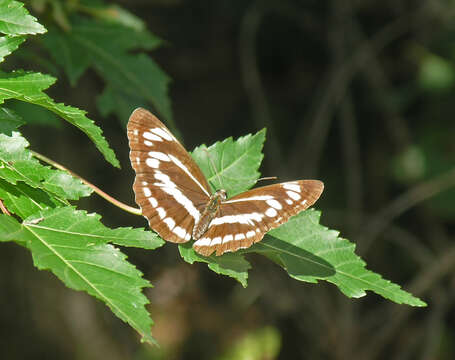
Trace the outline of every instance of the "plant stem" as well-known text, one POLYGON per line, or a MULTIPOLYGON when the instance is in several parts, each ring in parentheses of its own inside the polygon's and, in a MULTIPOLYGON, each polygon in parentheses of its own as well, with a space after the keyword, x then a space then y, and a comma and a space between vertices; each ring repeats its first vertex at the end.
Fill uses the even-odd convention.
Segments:
POLYGON ((41 154, 31 150, 31 152, 35 157, 44 162, 54 167, 63 171, 67 172, 80 180, 89 187, 96 193, 103 198, 114 205, 132 214, 137 215, 143 215, 140 209, 132 207, 121 202, 117 200, 111 196, 107 194, 96 186, 91 183, 62 165, 52 160, 41 154))
POLYGON ((11 216, 11 214, 7 209, 3 203, 3 202, 0 198, 0 208, 2 212, 6 215, 11 216))

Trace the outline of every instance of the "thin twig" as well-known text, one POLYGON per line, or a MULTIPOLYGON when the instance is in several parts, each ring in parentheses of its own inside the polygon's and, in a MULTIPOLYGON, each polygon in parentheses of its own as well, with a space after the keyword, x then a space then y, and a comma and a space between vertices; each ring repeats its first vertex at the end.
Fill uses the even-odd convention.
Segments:
MULTIPOLYGON (((376 331, 374 336, 370 338, 360 350, 357 356, 354 356, 355 359, 364 359, 373 360, 381 355, 381 351, 394 337, 402 325, 406 323, 406 319, 416 310, 411 307, 406 307, 402 306, 388 316, 391 320, 386 323, 383 328, 376 331)), ((455 245, 450 248, 446 249, 444 253, 438 258, 434 260, 432 264, 424 269, 420 275, 414 280, 408 288, 408 290, 417 296, 421 296, 434 286, 437 281, 447 274, 452 272, 455 265, 455 245)), ((378 311, 383 314, 385 311, 378 311)))
POLYGON ((340 103, 346 93, 346 89, 354 76, 359 70, 368 65, 368 59, 372 54, 377 54, 389 44, 396 39, 415 27, 423 25, 420 22, 429 21, 428 10, 431 2, 425 2, 412 13, 400 17, 386 25, 371 38, 364 43, 360 45, 350 58, 341 66, 331 69, 323 81, 321 81, 322 85, 316 93, 315 98, 320 100, 314 101, 315 107, 311 108, 304 117, 306 119, 313 118, 313 124, 309 129, 306 122, 302 122, 302 126, 297 131, 296 142, 292 147, 292 164, 299 164, 302 151, 301 149, 302 139, 306 139, 305 143, 307 144, 304 154, 307 154, 305 165, 305 172, 312 176, 317 176, 317 169, 328 132, 332 118, 332 114, 340 103))
POLYGON ((353 18, 351 32, 355 38, 360 43, 364 43, 365 55, 368 57, 367 62, 369 66, 363 67, 362 70, 374 93, 373 97, 381 101, 380 107, 385 113, 383 117, 386 129, 397 150, 401 151, 411 143, 411 137, 410 132, 406 125, 405 121, 396 109, 396 104, 388 99, 388 94, 392 93, 392 86, 375 53, 374 49, 370 45, 366 36, 361 30, 362 29, 353 18))
POLYGON ((357 229, 361 219, 356 215, 362 211, 363 186, 360 153, 360 147, 358 138, 352 101, 349 93, 341 105, 340 119, 342 147, 345 168, 347 208, 349 209, 350 218, 348 220, 349 228, 352 234, 356 228, 357 229))
POLYGON ((420 184, 412 188, 397 198, 384 208, 366 225, 362 227, 362 233, 356 237, 363 240, 359 244, 359 251, 363 254, 367 251, 373 240, 396 218, 409 209, 421 202, 430 198, 455 186, 455 167, 453 169, 426 182, 420 184))
MULTIPOLYGON (((252 113, 256 126, 261 127, 266 127, 273 130, 273 124, 268 103, 259 72, 256 53, 256 41, 258 32, 263 18, 266 12, 272 10, 267 7, 261 8, 256 1, 246 11, 242 20, 239 37, 239 51, 240 55, 243 84, 251 106, 252 113)), ((282 164, 281 149, 276 139, 275 132, 270 130, 267 141, 267 146, 269 147, 271 156, 266 157, 266 162, 273 158, 273 168, 278 168, 274 165, 282 164)))
POLYGON ((427 324, 425 329, 422 329, 425 333, 423 348, 420 358, 422 360, 429 360, 438 358, 439 345, 444 331, 445 331, 444 324, 444 320, 449 310, 452 310, 452 302, 448 300, 451 294, 447 294, 445 289, 440 285, 433 291, 432 302, 432 310, 429 316, 427 324))
POLYGON ((31 151, 34 156, 42 161, 51 165, 56 168, 61 170, 67 172, 80 180, 89 187, 96 193, 103 198, 114 205, 132 214, 137 215, 143 215, 140 209, 132 207, 121 202, 117 200, 100 189, 99 188, 62 165, 50 159, 45 156, 34 151, 31 151))
MULTIPOLYGON (((427 266, 435 260, 435 254, 425 243, 422 239, 416 236, 402 227, 390 223, 385 231, 383 236, 385 241, 389 241, 403 248, 403 250, 421 266, 427 266)), ((336 219, 337 223, 332 221, 332 225, 335 229, 345 223, 349 218, 353 216, 359 219, 359 221, 368 222, 373 220, 373 216, 360 212, 356 214, 352 215, 348 212, 344 210, 338 210, 330 209, 325 211, 325 215, 332 219, 336 219)))
MULTIPOLYGON (((341 105, 340 121, 341 135, 341 151, 344 161, 346 178, 345 188, 345 192, 347 200, 348 216, 348 229, 353 233, 361 219, 355 215, 360 212, 362 192, 359 147, 356 133, 355 116, 354 106, 350 94, 350 89, 347 87, 347 93, 341 105)), ((331 18, 329 43, 332 55, 332 68, 336 69, 344 63, 349 53, 348 49, 349 47, 349 28, 346 24, 352 22, 353 17, 351 0, 341 2, 337 0, 331 0, 331 18)), ((358 321, 354 308, 350 302, 342 295, 338 294, 336 298, 339 300, 337 308, 341 310, 335 314, 338 332, 338 338, 334 345, 336 346, 334 359, 347 359, 352 357, 352 353, 355 346, 354 324, 358 321)))

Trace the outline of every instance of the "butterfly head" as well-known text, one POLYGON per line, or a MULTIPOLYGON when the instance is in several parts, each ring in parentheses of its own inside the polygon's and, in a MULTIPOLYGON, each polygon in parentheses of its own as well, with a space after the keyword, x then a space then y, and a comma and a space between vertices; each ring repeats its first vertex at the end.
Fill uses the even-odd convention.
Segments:
POLYGON ((221 190, 217 190, 214 195, 216 197, 222 201, 225 201, 227 198, 227 194, 225 190, 223 189, 219 189, 221 190))

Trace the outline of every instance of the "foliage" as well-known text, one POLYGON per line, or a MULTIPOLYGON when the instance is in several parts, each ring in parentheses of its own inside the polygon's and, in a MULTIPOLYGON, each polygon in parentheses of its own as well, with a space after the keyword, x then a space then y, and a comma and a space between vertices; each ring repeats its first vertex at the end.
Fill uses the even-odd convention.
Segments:
MULTIPOLYGON (((19 70, 0 73, 0 199, 9 213, 0 216, 0 241, 16 241, 31 252, 35 266, 52 272, 70 288, 84 291, 102 301, 120 318, 137 330, 145 341, 153 343, 150 331, 152 320, 145 307, 148 301, 141 291, 151 285, 121 251, 111 244, 154 250, 165 243, 153 233, 141 229, 123 228, 111 229, 100 223, 101 216, 76 209, 70 202, 91 195, 91 189, 67 173, 42 165, 28 148, 29 144, 17 128, 30 120, 18 115, 8 107, 8 101, 13 99, 47 109, 86 134, 111 165, 118 166, 118 161, 99 128, 82 110, 56 102, 44 92, 57 81, 55 77, 37 72, 19 70)), ((104 80, 106 86, 97 103, 101 112, 106 115, 113 112, 125 120, 134 107, 151 105, 173 128, 170 101, 167 94, 169 78, 148 55, 137 50, 153 50, 162 44, 161 40, 143 28, 139 20, 125 11, 110 12, 99 7, 68 8, 62 12, 54 11, 55 24, 48 26, 49 33, 43 35, 45 46, 56 63, 63 68, 71 83, 75 84, 84 72, 91 68, 104 80), (85 12, 91 16, 81 16, 85 12)), ((380 276, 366 269, 365 264, 354 252, 355 246, 347 240, 338 237, 338 233, 319 224, 320 212, 312 210, 295 217, 285 225, 273 231, 260 243, 244 251, 217 257, 202 257, 193 251, 190 244, 180 246, 180 254, 186 262, 205 262, 212 271, 234 278, 246 287, 250 264, 245 255, 254 252, 264 255, 285 269, 290 276, 300 281, 313 282, 326 280, 334 284, 348 297, 361 297, 368 289, 394 302, 423 307, 425 303, 380 276)), ((235 139, 230 138, 208 147, 200 146, 192 153, 213 186, 222 184, 231 196, 250 188, 259 177, 265 131, 235 139)), ((0 30, 4 35, 0 40, 0 61, 10 55, 25 41, 27 35, 42 34, 47 30, 17 1, 0 0, 0 30)))
POLYGON ((279 353, 280 345, 281 341, 279 332, 274 327, 268 327, 262 328, 249 333, 234 344, 227 352, 216 360, 250 360, 273 359, 277 357, 279 353))

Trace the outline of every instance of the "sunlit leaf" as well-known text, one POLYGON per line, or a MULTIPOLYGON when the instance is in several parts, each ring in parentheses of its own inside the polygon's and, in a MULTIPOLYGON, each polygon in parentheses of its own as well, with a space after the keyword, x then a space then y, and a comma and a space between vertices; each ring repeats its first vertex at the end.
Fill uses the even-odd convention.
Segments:
POLYGON ((397 285, 383 278, 378 274, 366 269, 366 263, 354 253, 355 245, 345 239, 338 237, 338 232, 327 228, 319 224, 320 212, 312 210, 307 210, 292 218, 288 222, 277 228, 270 231, 265 239, 244 252, 259 252, 272 253, 279 258, 281 264, 291 277, 301 281, 314 282, 325 280, 334 284, 348 297, 363 297, 368 289, 396 303, 416 306, 426 306, 424 302, 403 290, 397 285))
POLYGON ((3 62, 4 58, 16 50, 19 46, 25 39, 25 37, 21 36, 17 36, 13 37, 9 36, 2 36, 4 37, 0 37, 0 62, 3 62))
MULTIPOLYGON (((192 244, 180 245, 181 256, 188 262, 200 261, 208 263, 210 269, 218 273, 232 276, 246 285, 248 267, 243 255, 253 252, 260 253, 268 257, 286 270, 290 276, 298 280, 315 283, 319 280, 325 280, 335 284, 347 297, 362 297, 369 290, 395 302, 416 306, 427 305, 419 299, 404 291, 397 285, 366 269, 364 261, 354 253, 355 245, 344 239, 338 237, 338 232, 327 228, 319 224, 319 212, 312 210, 306 210, 276 229, 270 231, 262 241, 249 248, 229 255, 226 268, 221 271, 219 264, 226 255, 205 257, 197 255, 191 247, 192 244), (236 256, 238 262, 246 266, 236 267, 236 256)), ((204 146, 198 148, 193 152, 193 156, 214 188, 223 188, 234 195, 251 187, 259 176, 258 169, 263 156, 261 151, 265 135, 264 130, 256 134, 243 137, 235 141, 231 138, 215 144, 208 148, 204 146)))
POLYGON ((213 190, 226 189, 229 198, 249 189, 255 184, 260 175, 258 171, 263 157, 262 150, 263 144, 265 140, 265 128, 254 135, 248 135, 235 140, 228 138, 221 142, 217 142, 208 148, 204 145, 198 147, 192 152, 192 156, 201 168, 213 190))
POLYGON ((0 32, 9 35, 15 35, 34 34, 47 32, 46 30, 42 25, 37 22, 37 19, 30 15, 21 2, 9 0, 0 0, 0 32))
POLYGON ((32 187, 41 189, 61 199, 77 199, 91 194, 92 190, 77 179, 65 172, 60 170, 56 170, 42 164, 32 156, 31 152, 27 148, 29 144, 19 133, 13 132, 12 136, 8 136, 4 134, 0 134, 0 177, 12 184, 22 181, 32 187))
POLYGON ((94 124, 94 122, 85 116, 86 112, 76 108, 59 103, 55 103, 43 90, 46 89, 54 83, 56 79, 48 75, 44 75, 39 73, 29 73, 18 71, 10 74, 0 73, 0 105, 7 99, 15 99, 41 106, 49 110, 58 115, 84 132, 94 143, 107 160, 113 165, 118 167, 119 163, 114 153, 103 136, 100 128, 94 124))
MULTIPOLYGON (((153 323, 145 307, 149 300, 142 294, 143 288, 152 286, 142 278, 142 273, 127 261, 125 255, 107 242, 112 241, 118 237, 118 231, 109 229, 101 224, 99 215, 90 214, 67 207, 43 211, 36 215, 25 220, 22 225, 16 223, 6 216, 0 216, 0 241, 14 240, 26 243, 32 254, 35 266, 43 270, 49 270, 53 273, 69 287, 76 290, 84 291, 102 301, 120 318, 139 332, 145 341, 155 343, 150 330, 153 323)), ((121 235, 134 237, 136 232, 128 231, 121 235)))
POLYGON ((228 253, 218 257, 214 255, 207 257, 200 255, 193 250, 191 242, 185 244, 179 245, 180 254, 185 261, 191 264, 195 262, 202 262, 207 263, 209 268, 213 271, 219 274, 228 276, 233 278, 242 284, 243 287, 247 287, 248 271, 251 267, 250 263, 242 256, 237 254, 228 253))
POLYGON ((0 179, 0 197, 6 207, 11 213, 15 214, 24 219, 47 208, 52 208, 65 205, 65 203, 57 199, 41 189, 32 187, 22 182, 18 182, 15 186, 4 180, 0 179))
POLYGON ((15 112, 8 108, 4 107, 0 107, 0 133, 2 133, 6 135, 11 136, 13 131, 15 130, 25 123, 20 116, 18 116, 15 112))

